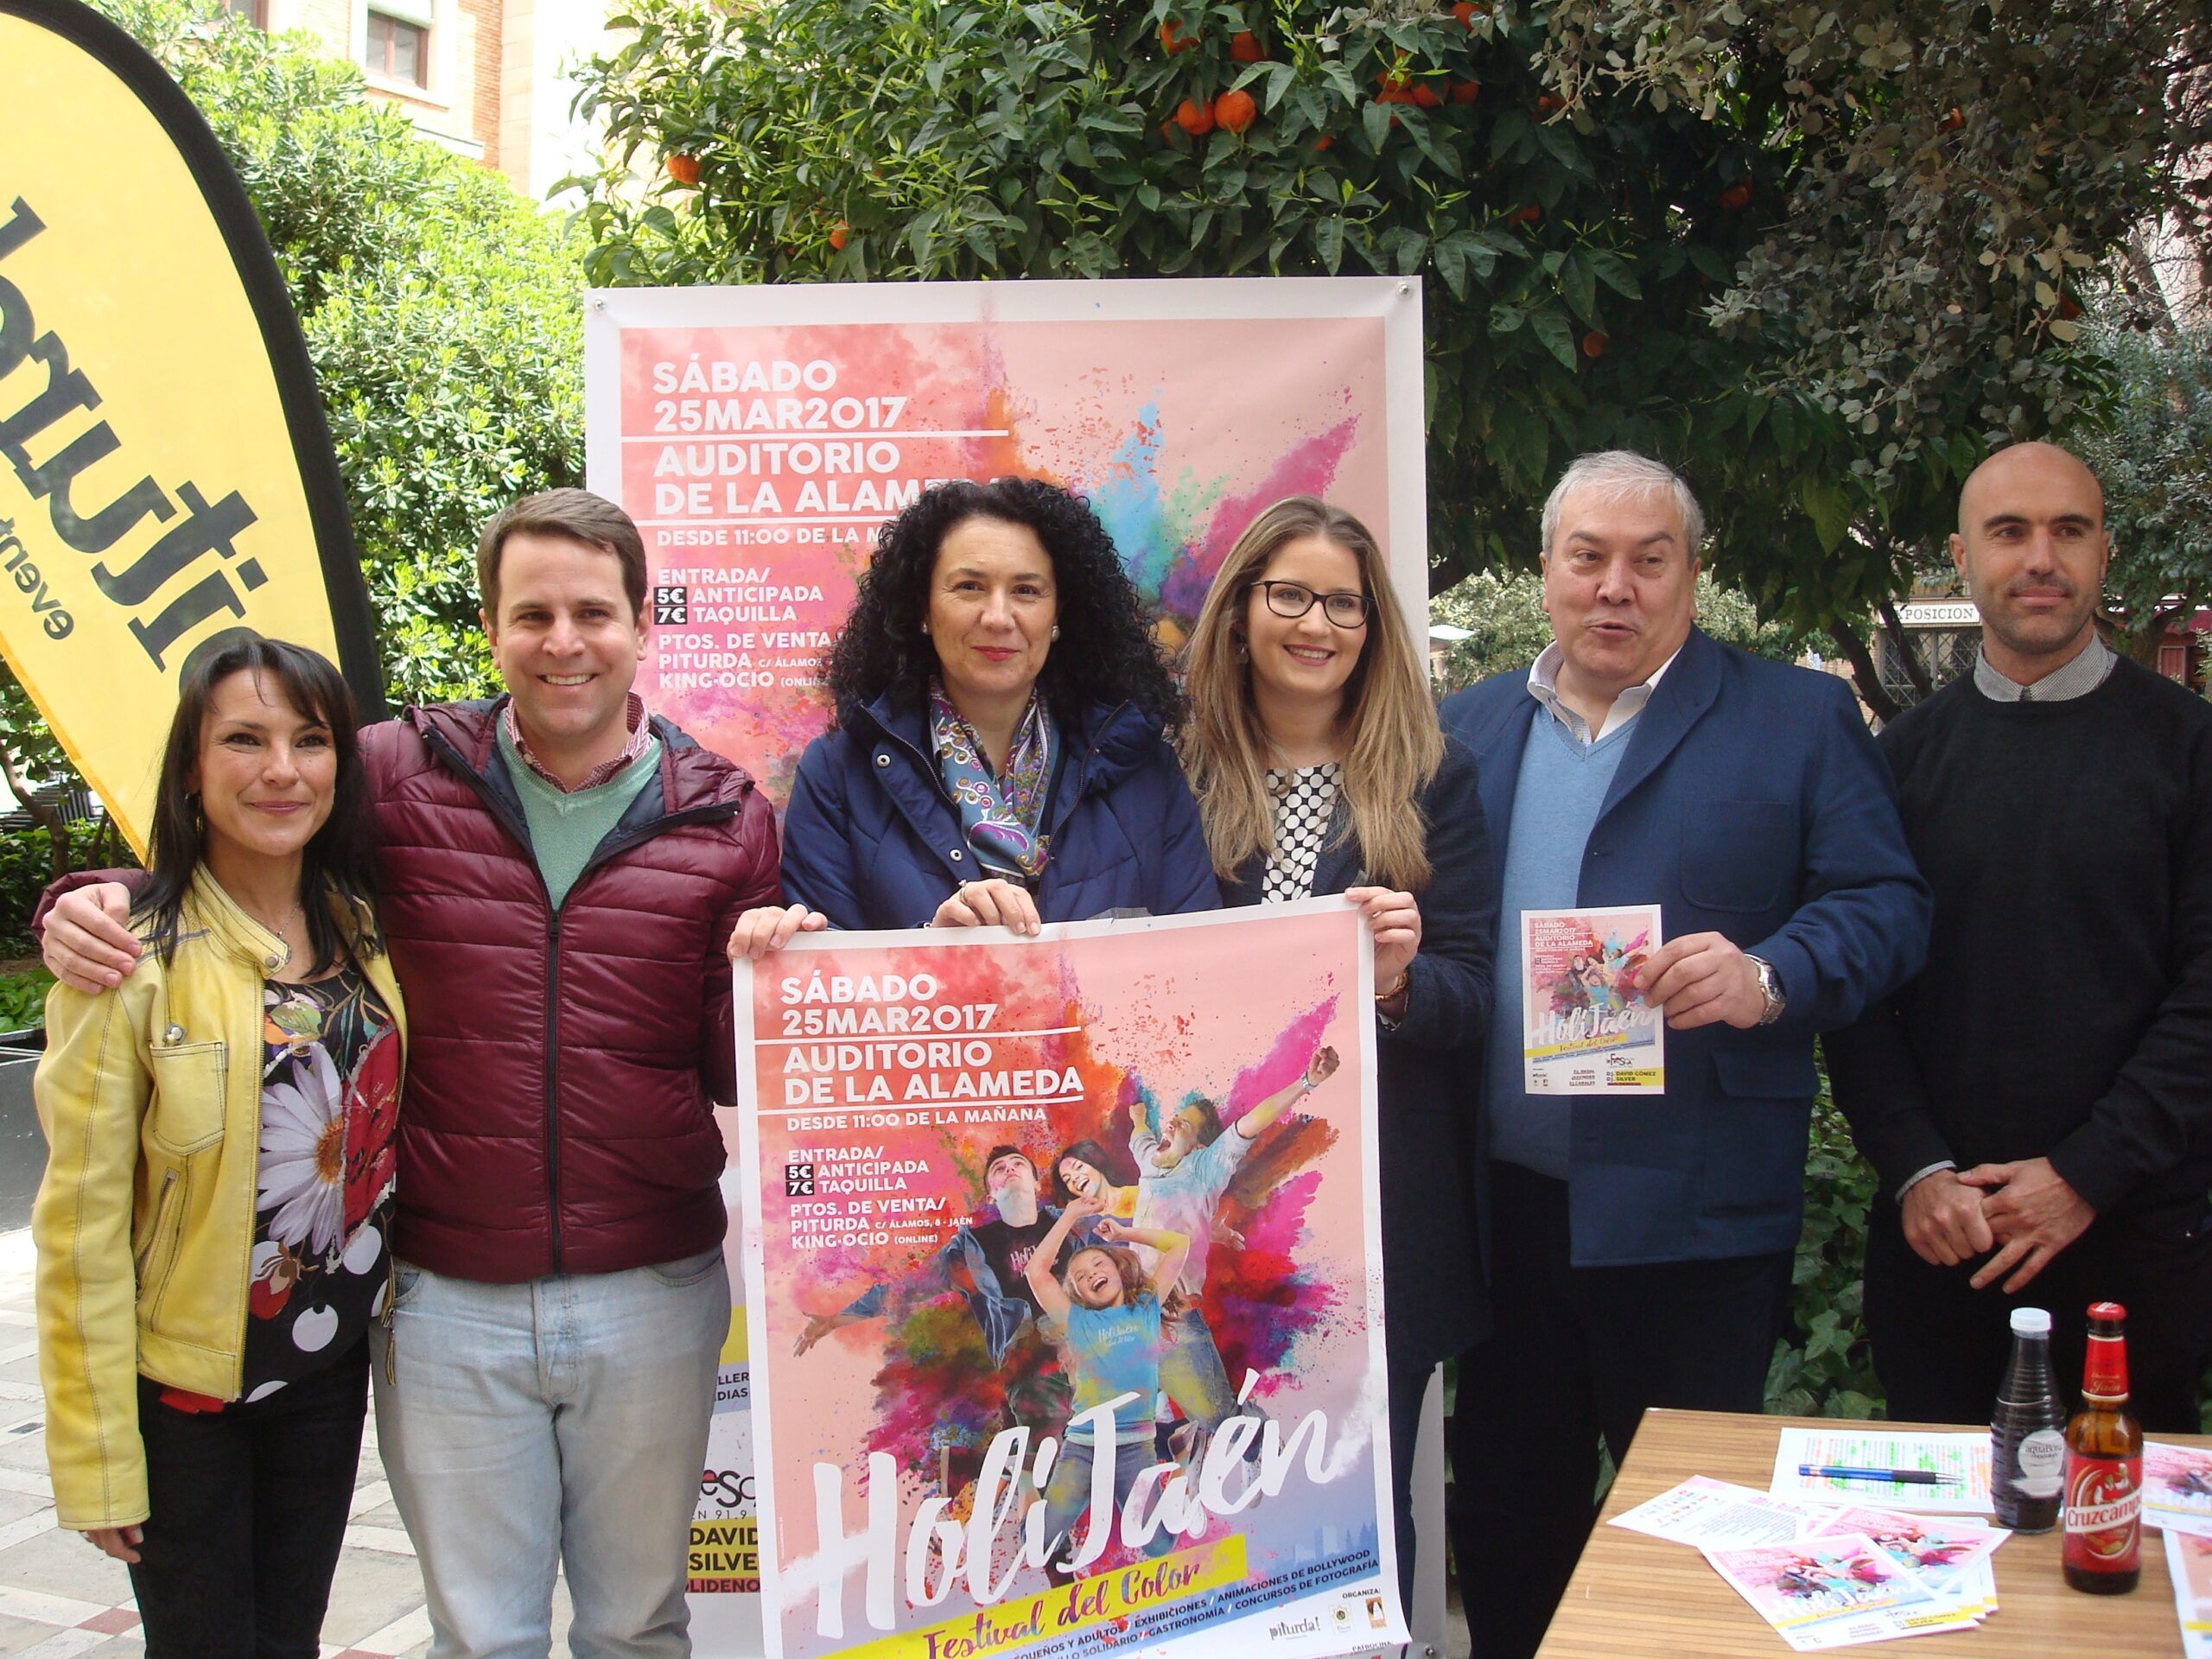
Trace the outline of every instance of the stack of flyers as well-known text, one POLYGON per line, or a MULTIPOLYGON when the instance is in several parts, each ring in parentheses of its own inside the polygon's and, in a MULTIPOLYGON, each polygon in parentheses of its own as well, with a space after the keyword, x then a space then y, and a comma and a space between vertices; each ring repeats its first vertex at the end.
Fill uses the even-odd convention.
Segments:
POLYGON ((1973 1627, 1974 1615, 1937 1594, 1907 1566, 1861 1534, 1830 1534, 1800 1539, 1797 1542, 1704 1551, 1707 1560, 1796 1651, 1809 1651, 1973 1627))
POLYGON ((1870 1506, 1841 1509, 1774 1495, 1702 1477, 1696 1477, 1612 1518, 1611 1524, 1697 1548, 1795 1648, 1807 1650, 1971 1627, 1998 1609, 1992 1555, 2012 1535, 1981 1520, 1912 1515, 1870 1506))
POLYGON ((2146 1440, 2144 1449, 2141 1518, 2144 1525, 2212 1539, 2212 1452, 2146 1440))
POLYGON ((1635 977, 1661 943, 1661 912, 1656 906, 1520 912, 1520 931, 1525 1090, 1530 1094, 1660 1095, 1664 1093, 1664 1023, 1660 1011, 1644 1003, 1635 977))
POLYGON ((2164 1538, 2167 1565, 2176 1603, 2185 1659, 2212 1659, 2212 1540, 2167 1528, 2164 1538))
POLYGON ((1878 1509, 1848 1508, 1827 1516, 1814 1530, 1814 1536, 1864 1535, 1906 1564, 1937 1597, 1956 1604, 1976 1621, 1996 1609, 1994 1575, 1990 1557, 2012 1535, 2004 1529, 1965 1518, 1920 1516, 1878 1509))

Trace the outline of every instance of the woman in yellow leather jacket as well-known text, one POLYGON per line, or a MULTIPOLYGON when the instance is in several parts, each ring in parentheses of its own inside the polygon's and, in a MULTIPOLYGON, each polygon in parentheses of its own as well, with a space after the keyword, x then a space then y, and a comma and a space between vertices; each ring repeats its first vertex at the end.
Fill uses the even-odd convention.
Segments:
POLYGON ((350 696, 336 669, 312 651, 246 635, 207 652, 186 671, 162 764, 148 879, 137 893, 133 922, 149 947, 139 970, 98 996, 55 988, 35 1091, 50 1156, 33 1217, 48 1459, 60 1522, 129 1565, 150 1656, 314 1656, 350 1505, 367 1395, 367 1329, 389 1297, 389 1228, 404 1041, 401 1001, 374 920, 363 779, 350 696))

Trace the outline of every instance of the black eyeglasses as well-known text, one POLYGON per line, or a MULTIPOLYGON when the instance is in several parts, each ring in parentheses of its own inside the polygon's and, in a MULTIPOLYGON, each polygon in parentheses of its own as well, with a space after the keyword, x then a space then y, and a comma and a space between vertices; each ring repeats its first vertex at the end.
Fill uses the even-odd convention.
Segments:
POLYGON ((1372 609, 1372 601, 1364 594, 1345 592, 1320 594, 1301 584, 1281 580, 1262 580, 1253 584, 1262 590, 1268 607, 1274 613, 1287 619, 1302 618, 1319 601, 1327 621, 1341 629, 1356 629, 1364 626, 1372 609))

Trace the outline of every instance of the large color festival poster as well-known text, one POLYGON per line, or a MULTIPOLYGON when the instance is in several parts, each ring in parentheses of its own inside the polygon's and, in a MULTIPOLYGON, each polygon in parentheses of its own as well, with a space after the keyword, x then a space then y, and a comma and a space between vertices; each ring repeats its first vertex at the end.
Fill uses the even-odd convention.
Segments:
POLYGON ((590 487, 623 504, 645 531, 656 639, 637 683, 646 701, 702 742, 747 766, 780 802, 804 746, 825 723, 817 669, 880 525, 934 481, 1020 474, 1055 480, 1090 498, 1173 645, 1180 640, 1226 552, 1257 512, 1290 493, 1318 493, 1359 515, 1380 539, 1408 618, 1425 619, 1427 594, 1420 286, 1410 279, 1370 278, 836 285, 594 291, 586 311, 588 453, 590 487))
POLYGON ((1403 1641, 1390 1519, 1369 944, 1353 908, 1325 899, 1212 915, 1050 925, 1034 940, 959 931, 815 935, 737 973, 747 1274, 765 1620, 769 1659, 1058 1659, 1058 1656, 1243 1650, 1303 1659, 1403 1641))

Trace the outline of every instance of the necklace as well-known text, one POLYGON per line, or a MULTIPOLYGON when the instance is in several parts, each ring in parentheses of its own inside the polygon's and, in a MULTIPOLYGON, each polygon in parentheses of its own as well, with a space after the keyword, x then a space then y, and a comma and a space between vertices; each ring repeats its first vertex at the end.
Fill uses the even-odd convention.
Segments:
POLYGON ((294 921, 303 918, 303 905, 296 896, 289 908, 277 921, 272 922, 240 901, 239 907, 251 918, 280 938, 289 939, 290 925, 294 921))

